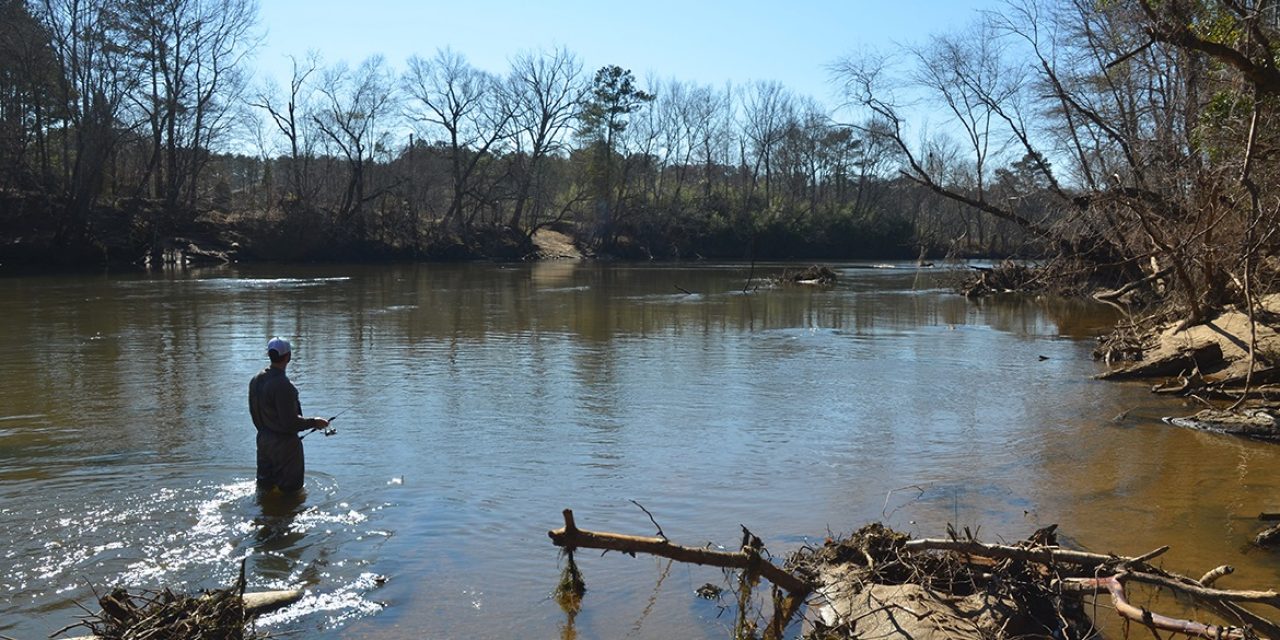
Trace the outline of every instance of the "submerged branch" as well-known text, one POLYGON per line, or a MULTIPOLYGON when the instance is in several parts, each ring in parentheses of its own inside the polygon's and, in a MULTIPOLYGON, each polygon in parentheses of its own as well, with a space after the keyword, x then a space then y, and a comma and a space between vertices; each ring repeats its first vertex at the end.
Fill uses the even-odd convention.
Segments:
POLYGON ((1065 590, 1075 590, 1079 592, 1086 592, 1104 589, 1109 593, 1119 615, 1128 620, 1142 624, 1151 628, 1216 640, 1246 640, 1251 637, 1245 628, 1230 626, 1225 627, 1165 616, 1131 604, 1126 597, 1122 581, 1126 574, 1117 575, 1100 578, 1083 578, 1067 579, 1063 584, 1065 590))
POLYGON ((576 529, 571 509, 564 511, 565 527, 547 532, 555 546, 567 548, 587 548, 618 551, 626 553, 645 553, 688 563, 759 572, 762 577, 802 598, 812 590, 812 585, 761 557, 757 549, 746 547, 740 552, 722 552, 673 544, 664 538, 656 537, 644 537, 576 529))

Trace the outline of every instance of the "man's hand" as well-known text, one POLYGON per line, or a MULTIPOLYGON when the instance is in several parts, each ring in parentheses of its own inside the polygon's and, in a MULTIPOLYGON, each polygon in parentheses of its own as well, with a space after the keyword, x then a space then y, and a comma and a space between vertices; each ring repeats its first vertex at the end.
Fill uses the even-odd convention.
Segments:
POLYGON ((330 423, 327 419, 320 417, 314 417, 310 419, 314 422, 313 423, 312 429, 323 429, 328 427, 330 423))

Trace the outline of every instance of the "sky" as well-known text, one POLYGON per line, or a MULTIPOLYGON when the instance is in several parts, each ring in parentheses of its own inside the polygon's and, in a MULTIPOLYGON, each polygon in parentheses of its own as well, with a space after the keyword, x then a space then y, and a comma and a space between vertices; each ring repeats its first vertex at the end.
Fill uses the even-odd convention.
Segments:
POLYGON ((795 92, 833 106, 837 101, 825 67, 841 57, 862 49, 880 50, 925 41, 930 34, 961 28, 976 19, 978 10, 996 7, 996 0, 797 0, 768 2, 761 0, 647 0, 626 3, 572 0, 456 0, 452 2, 393 0, 260 0, 260 19, 265 41, 255 57, 259 74, 287 86, 291 55, 302 58, 313 49, 329 64, 344 60, 354 65, 379 53, 398 71, 412 54, 427 58, 446 46, 464 55, 476 68, 505 75, 509 59, 518 52, 563 47, 578 56, 588 74, 607 64, 631 69, 644 87, 648 78, 673 79, 718 87, 728 82, 739 85, 758 80, 776 81, 795 92))

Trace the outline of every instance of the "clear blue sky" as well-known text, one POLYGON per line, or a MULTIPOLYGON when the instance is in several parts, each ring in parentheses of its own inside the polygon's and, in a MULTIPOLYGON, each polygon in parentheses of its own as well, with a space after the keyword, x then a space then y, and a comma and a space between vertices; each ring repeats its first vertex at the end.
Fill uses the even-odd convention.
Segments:
POLYGON ((994 0, 815 1, 704 0, 653 0, 625 3, 570 0, 457 0, 453 2, 393 0, 261 0, 260 17, 266 40, 256 59, 260 72, 287 83, 289 54, 301 58, 311 49, 319 52, 327 64, 345 60, 355 65, 370 55, 382 54, 395 69, 403 69, 405 60, 414 53, 427 58, 446 45, 465 55, 476 68, 505 74, 508 59, 519 51, 562 46, 579 56, 588 72, 611 63, 630 69, 642 82, 649 75, 718 86, 730 81, 738 85, 755 80, 776 80, 794 91, 831 104, 833 97, 824 66, 843 55, 862 48, 884 49, 898 43, 919 43, 932 33, 964 26, 975 18, 977 9, 995 6, 994 0))

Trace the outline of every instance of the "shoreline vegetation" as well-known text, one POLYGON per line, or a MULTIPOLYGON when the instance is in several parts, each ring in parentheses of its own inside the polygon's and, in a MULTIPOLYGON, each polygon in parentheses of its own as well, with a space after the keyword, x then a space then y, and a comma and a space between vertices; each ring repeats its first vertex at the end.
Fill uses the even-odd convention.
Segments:
MULTIPOLYGON (((189 213, 187 221, 160 234, 156 221, 165 217, 162 203, 151 200, 123 200, 93 208, 78 228, 59 223, 66 217, 65 203, 48 195, 0 188, 0 268, 21 269, 167 268, 249 262, 443 262, 484 260, 506 262, 561 258, 617 260, 758 260, 874 259, 907 260, 928 254, 911 246, 901 228, 890 235, 867 234, 856 228, 835 231, 859 236, 854 242, 800 236, 798 230, 772 229, 746 238, 735 232, 724 237, 704 228, 697 239, 682 241, 672 238, 641 239, 618 231, 605 245, 588 225, 562 219, 523 230, 501 225, 475 225, 464 231, 427 227, 416 238, 390 237, 375 241, 344 237, 326 221, 331 216, 323 210, 207 211, 189 213)), ((827 234, 830 228, 808 232, 827 234)))

